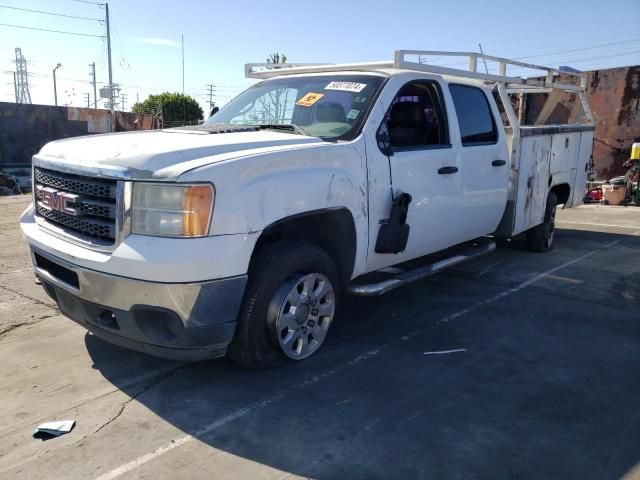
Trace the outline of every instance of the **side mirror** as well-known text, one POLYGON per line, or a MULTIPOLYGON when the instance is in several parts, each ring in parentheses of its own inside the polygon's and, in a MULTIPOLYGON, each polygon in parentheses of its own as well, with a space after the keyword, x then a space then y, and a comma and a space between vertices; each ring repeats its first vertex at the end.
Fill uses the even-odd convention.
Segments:
POLYGON ((211 110, 210 115, 210 117, 214 115, 219 112, 219 108, 218 106, 214 106, 211 110))
POLYGON ((388 156, 393 156, 393 148, 392 148, 390 136, 387 123, 385 119, 381 124, 377 132, 376 137, 377 142, 379 148, 382 153, 388 156))

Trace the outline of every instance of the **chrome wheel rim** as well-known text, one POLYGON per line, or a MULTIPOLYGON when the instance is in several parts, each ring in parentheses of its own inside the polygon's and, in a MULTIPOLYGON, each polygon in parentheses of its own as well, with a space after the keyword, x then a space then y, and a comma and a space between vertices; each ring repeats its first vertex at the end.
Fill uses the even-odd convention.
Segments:
POLYGON ((275 324, 276 336, 282 352, 288 357, 295 360, 300 360, 308 357, 314 353, 323 343, 335 313, 335 294, 332 284, 326 276, 319 273, 312 273, 297 278, 290 282, 276 295, 279 306, 275 324))

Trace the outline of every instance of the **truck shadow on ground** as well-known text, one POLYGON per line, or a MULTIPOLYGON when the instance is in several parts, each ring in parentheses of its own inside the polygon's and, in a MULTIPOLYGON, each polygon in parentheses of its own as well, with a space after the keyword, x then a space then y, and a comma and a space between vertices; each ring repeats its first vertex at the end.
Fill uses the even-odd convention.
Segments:
MULTIPOLYGON (((466 277, 500 260, 506 268, 535 274, 619 239, 637 267, 640 241, 630 236, 565 230, 558 231, 559 248, 545 256, 523 253, 517 241, 499 249, 494 258, 481 260, 463 270, 435 276, 381 298, 365 299, 346 297, 325 346, 312 359, 273 370, 249 372, 238 369, 227 358, 189 365, 158 359, 140 361, 141 355, 106 343, 88 334, 85 343, 96 367, 108 380, 176 428, 217 449, 304 478, 385 478, 619 478, 640 461, 640 385, 633 365, 640 365, 640 331, 637 326, 638 296, 626 288, 614 316, 605 302, 581 303, 579 290, 553 297, 546 291, 524 290, 456 317, 454 321, 439 321, 498 293, 520 280, 491 271, 475 282, 466 277), (130 381, 156 371, 158 376, 144 384, 130 381), (424 355, 425 351, 465 349, 448 355, 424 355)), ((590 280, 590 288, 612 291, 638 275, 610 272, 590 280)), ((615 253, 604 251, 591 270, 616 260, 615 253)), ((147 438, 149 453, 173 440, 147 438)), ((117 421, 137 421, 124 414, 117 421)))

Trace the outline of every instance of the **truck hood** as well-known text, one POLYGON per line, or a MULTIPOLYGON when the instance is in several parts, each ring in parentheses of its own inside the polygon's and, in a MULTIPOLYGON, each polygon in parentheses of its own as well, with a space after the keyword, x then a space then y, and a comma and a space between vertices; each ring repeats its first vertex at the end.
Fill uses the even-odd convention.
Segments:
POLYGON ((175 178, 186 171, 199 166, 249 155, 303 147, 314 144, 324 144, 322 140, 316 137, 310 137, 268 130, 250 131, 240 131, 225 133, 211 133, 194 130, 181 130, 175 129, 86 136, 56 141, 46 144, 34 158, 34 164, 45 166, 57 166, 69 171, 80 171, 91 169, 96 176, 115 176, 132 179, 146 179, 151 178, 166 179, 175 178))

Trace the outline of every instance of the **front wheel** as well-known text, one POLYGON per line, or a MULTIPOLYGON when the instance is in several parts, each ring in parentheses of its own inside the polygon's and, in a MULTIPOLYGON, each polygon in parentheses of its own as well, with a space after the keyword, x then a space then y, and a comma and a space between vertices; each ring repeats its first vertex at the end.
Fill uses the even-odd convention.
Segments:
POLYGON ((552 192, 548 195, 543 223, 526 231, 527 247, 530 251, 537 252, 545 252, 551 250, 553 247, 555 228, 555 223, 557 204, 557 196, 552 192))
POLYGON ((322 346, 335 314, 338 300, 339 277, 334 262, 324 250, 310 243, 295 241, 281 241, 263 248, 257 253, 249 274, 249 281, 235 336, 229 348, 229 355, 237 363, 245 368, 256 369, 276 366, 287 360, 302 360, 309 357, 322 346))

